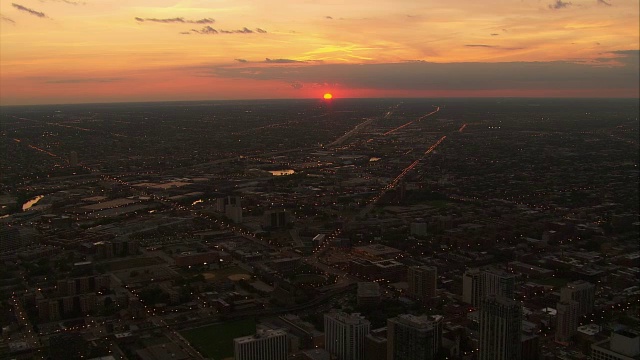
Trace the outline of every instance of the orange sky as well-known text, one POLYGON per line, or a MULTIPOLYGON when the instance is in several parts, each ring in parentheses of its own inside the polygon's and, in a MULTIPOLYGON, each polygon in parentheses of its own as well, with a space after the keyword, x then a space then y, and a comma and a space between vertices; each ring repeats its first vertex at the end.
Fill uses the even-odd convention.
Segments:
POLYGON ((324 0, 187 0, 8 0, 0 3, 0 105, 27 104, 130 101, 321 97, 324 92, 333 92, 336 97, 429 96, 541 96, 638 97, 639 2, 635 0, 481 0, 434 1, 428 0, 324 0))

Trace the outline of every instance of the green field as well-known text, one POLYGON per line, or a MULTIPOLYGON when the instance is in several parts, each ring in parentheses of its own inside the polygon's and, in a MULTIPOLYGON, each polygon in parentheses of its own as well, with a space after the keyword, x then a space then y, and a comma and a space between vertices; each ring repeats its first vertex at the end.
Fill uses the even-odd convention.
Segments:
POLYGON ((250 274, 246 270, 238 266, 232 266, 230 267, 224 268, 216 270, 207 271, 203 273, 205 280, 219 280, 226 279, 229 275, 238 274, 250 274))
POLYGON ((181 335, 191 343, 191 345, 205 356, 217 360, 232 358, 234 354, 233 338, 256 334, 256 324, 254 319, 245 319, 223 324, 218 324, 182 331, 181 335))

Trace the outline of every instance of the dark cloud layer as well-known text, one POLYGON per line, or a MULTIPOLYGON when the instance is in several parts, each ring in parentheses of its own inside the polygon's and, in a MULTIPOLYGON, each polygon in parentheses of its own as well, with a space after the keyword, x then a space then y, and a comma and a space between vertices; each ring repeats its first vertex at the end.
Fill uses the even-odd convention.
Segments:
POLYGON ((563 61, 549 62, 462 63, 446 63, 412 62, 377 64, 304 64, 288 59, 271 59, 265 62, 273 64, 287 63, 292 65, 286 66, 219 67, 214 69, 213 76, 229 78, 243 78, 259 80, 278 80, 290 83, 335 83, 352 88, 428 91, 447 90, 501 90, 520 89, 529 90, 552 89, 586 89, 590 88, 603 89, 637 89, 637 80, 639 75, 638 50, 622 51, 608 54, 617 56, 618 66, 605 65, 581 64, 563 61))
POLYGON ((285 58, 274 59, 266 58, 264 62, 267 63, 274 63, 278 64, 289 63, 302 63, 302 61, 295 60, 291 59, 283 59, 285 58))
POLYGON ((48 17, 42 12, 40 12, 26 7, 19 4, 13 3, 12 2, 12 6, 17 9, 28 13, 35 16, 43 18, 48 17))
POLYGON ((112 78, 70 78, 52 79, 48 79, 43 82, 51 84, 72 84, 95 83, 109 83, 122 81, 127 79, 118 77, 112 78))
POLYGON ((257 33, 264 34, 268 32, 260 28, 256 28, 254 31, 246 27, 241 29, 233 30, 215 29, 210 26, 206 26, 200 29, 191 29, 191 32, 201 34, 250 34, 257 33))
POLYGON ((85 5, 87 4, 83 1, 64 0, 39 0, 42 2, 51 1, 56 2, 60 2, 65 3, 71 5, 85 5))
POLYGON ((9 22, 15 24, 15 21, 12 19, 3 15, 0 15, 0 20, 3 21, 9 22))
POLYGON ((566 8, 572 5, 572 3, 570 2, 565 2, 561 0, 556 0, 556 2, 549 5, 549 8, 554 9, 561 9, 566 8))
POLYGON ((205 18, 198 20, 189 20, 182 17, 168 18, 147 18, 135 17, 135 20, 139 22, 146 22, 169 23, 180 23, 203 24, 212 24, 216 21, 211 18, 205 18))

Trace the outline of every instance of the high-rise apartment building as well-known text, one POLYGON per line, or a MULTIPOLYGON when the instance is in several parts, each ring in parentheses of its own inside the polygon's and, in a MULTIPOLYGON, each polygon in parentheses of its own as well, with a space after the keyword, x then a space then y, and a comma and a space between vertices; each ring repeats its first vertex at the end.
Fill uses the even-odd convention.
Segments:
POLYGON ((387 360, 433 360, 441 347, 442 330, 441 321, 442 317, 416 316, 408 314, 404 314, 387 320, 387 360))
POLYGON ((480 319, 479 323, 480 329, 479 356, 479 360, 517 360, 521 359, 521 330, 523 318, 523 313, 522 308, 519 302, 503 297, 490 296, 482 300, 480 308, 480 319))
POLYGON ((431 300, 436 296, 437 278, 437 268, 430 266, 413 266, 408 268, 407 276, 408 286, 408 295, 413 298, 425 303, 431 300))
POLYGON ((463 278, 463 301, 477 308, 480 306, 481 295, 480 286, 480 270, 476 268, 472 269, 469 269, 464 273, 463 278))
POLYGON ((480 307, 481 301, 488 296, 494 295, 513 299, 515 288, 515 275, 496 269, 468 269, 463 276, 463 301, 477 308, 480 307))
POLYGON ((515 275, 498 269, 486 269, 481 272, 480 281, 481 297, 484 298, 495 295, 495 296, 513 299, 515 290, 515 275))
POLYGON ((325 349, 337 357, 338 360, 365 360, 364 353, 365 336, 370 333, 370 322, 358 313, 350 314, 339 312, 331 312, 324 315, 325 345, 325 349))
POLYGON ((570 300, 568 301, 564 301, 558 302, 556 307, 557 311, 557 324, 555 337, 555 341, 568 346, 572 336, 576 334, 578 325, 579 303, 576 301, 570 300))
POLYGON ((578 315, 581 316, 590 314, 593 310, 595 299, 595 285, 588 282, 580 280, 571 282, 561 289, 561 301, 565 302, 573 300, 579 303, 578 315))
POLYGON ((268 330, 264 331, 259 331, 254 335, 237 338, 234 339, 234 360, 287 360, 288 356, 288 348, 287 333, 283 330, 268 330))

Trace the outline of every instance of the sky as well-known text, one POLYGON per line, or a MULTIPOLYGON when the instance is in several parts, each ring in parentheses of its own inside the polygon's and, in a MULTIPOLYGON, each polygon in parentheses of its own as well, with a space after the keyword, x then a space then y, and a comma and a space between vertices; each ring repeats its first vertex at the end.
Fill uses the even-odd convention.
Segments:
POLYGON ((639 0, 628 0, 318 0, 3 0, 0 4, 0 105, 143 101, 254 99, 277 98, 320 98, 329 91, 336 98, 379 97, 639 97, 639 0))

